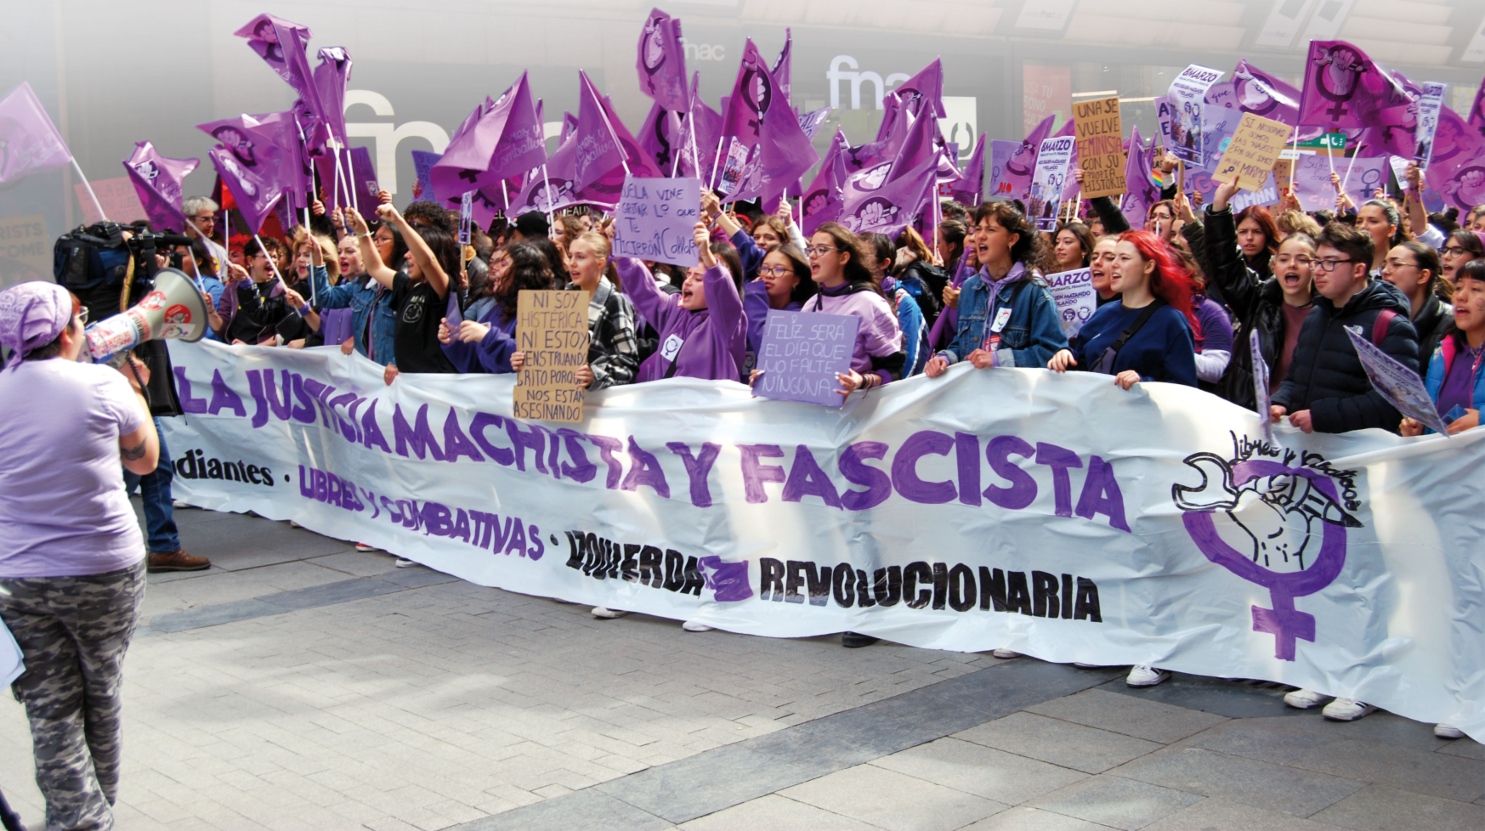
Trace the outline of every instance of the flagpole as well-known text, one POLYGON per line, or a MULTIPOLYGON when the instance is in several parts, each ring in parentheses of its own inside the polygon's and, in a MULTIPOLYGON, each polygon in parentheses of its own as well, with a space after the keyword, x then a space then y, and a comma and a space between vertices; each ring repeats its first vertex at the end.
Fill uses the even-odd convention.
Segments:
MULTIPOLYGON (((310 208, 306 206, 303 210, 304 216, 304 226, 309 243, 317 248, 319 243, 314 238, 310 223, 310 208)), ((308 276, 311 290, 311 305, 317 305, 317 299, 316 284, 313 271, 314 268, 312 255, 308 276)))
POLYGON ((263 253, 269 264, 279 284, 286 292, 289 288, 284 280, 275 263, 273 258, 259 236, 258 232, 255 231, 253 235, 254 239, 259 244, 259 250, 263 253))
POLYGON ((1364 147, 1364 141, 1359 142, 1354 155, 1352 156, 1347 168, 1346 173, 1342 181, 1341 189, 1344 191, 1348 184, 1350 175, 1357 157, 1364 147))
POLYGON ((552 195, 551 195, 548 175, 547 164, 543 162, 541 169, 543 180, 543 189, 546 196, 546 214, 548 221, 549 229, 554 225, 554 220, 552 212, 552 195))
POLYGON ((82 182, 94 206, 97 211, 101 221, 107 221, 106 215, 89 181, 76 161, 75 157, 70 159, 73 168, 82 182))
POLYGON ((725 136, 718 138, 717 154, 715 155, 713 167, 708 182, 708 190, 715 190, 715 179, 717 171, 717 166, 721 159, 721 151, 725 136))
POLYGON ((612 125, 608 117, 607 108, 606 104, 602 99, 598 99, 600 114, 604 121, 607 128, 613 137, 617 148, 620 152, 621 162, 627 177, 632 175, 629 167, 627 163, 627 151, 624 147, 612 125))

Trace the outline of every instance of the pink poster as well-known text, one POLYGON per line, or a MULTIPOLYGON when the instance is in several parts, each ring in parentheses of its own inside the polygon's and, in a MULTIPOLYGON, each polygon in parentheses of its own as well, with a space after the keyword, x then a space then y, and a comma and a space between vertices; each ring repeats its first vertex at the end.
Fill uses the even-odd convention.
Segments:
POLYGON ((1023 132, 1030 133, 1047 115, 1055 113, 1057 117, 1053 126, 1054 130, 1069 118, 1071 113, 1071 89, 1070 68, 1066 66, 1045 66, 1026 62, 1023 66, 1023 132))
MULTIPOLYGON (((108 219, 113 222, 126 223, 146 218, 144 209, 132 184, 127 176, 91 181, 92 188, 108 219)), ((82 209, 85 224, 92 224, 101 221, 97 210, 84 185, 80 181, 74 185, 75 196, 82 209)))

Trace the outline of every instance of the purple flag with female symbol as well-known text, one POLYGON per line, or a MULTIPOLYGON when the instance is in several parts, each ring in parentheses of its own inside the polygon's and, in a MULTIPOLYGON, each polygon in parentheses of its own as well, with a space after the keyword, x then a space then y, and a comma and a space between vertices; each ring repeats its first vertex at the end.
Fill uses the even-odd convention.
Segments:
POLYGON ((165 229, 185 233, 186 218, 182 211, 182 180, 200 164, 197 159, 177 159, 161 156, 150 142, 137 142, 135 150, 123 164, 130 180, 152 225, 158 230, 165 229))
POLYGON ((281 192, 275 188, 273 183, 241 165, 235 153, 224 147, 218 146, 211 149, 208 154, 224 186, 230 190, 244 221, 253 233, 258 233, 264 221, 280 200, 281 192))
POLYGON ((1463 212, 1485 202, 1485 138, 1449 107, 1441 106, 1438 126, 1435 133, 1432 159, 1426 174, 1427 187, 1441 194, 1446 204, 1457 207, 1463 212))
POLYGON ((1246 113, 1250 113, 1294 127, 1299 122, 1299 90, 1281 79, 1267 73, 1249 63, 1243 57, 1236 65, 1232 80, 1234 95, 1237 107, 1246 113))
POLYGON ((0 184, 7 184, 37 173, 66 166, 73 161, 72 154, 47 113, 38 100, 28 83, 24 81, 0 102, 0 184))
POLYGON ((270 183, 276 193, 304 194, 312 188, 312 175, 308 165, 308 158, 303 152, 299 126, 292 111, 252 115, 243 114, 235 117, 197 125, 199 129, 211 136, 233 156, 238 165, 258 179, 270 183))
POLYGON ((652 9, 644 24, 638 44, 636 66, 641 90, 663 109, 678 112, 686 110, 689 104, 685 59, 680 22, 659 9, 652 9))
POLYGON ((656 102, 652 106, 637 139, 639 146, 647 159, 658 167, 665 176, 670 176, 679 166, 680 151, 688 139, 679 113, 669 111, 656 102))
POLYGON ((778 107, 785 111, 790 110, 788 101, 777 88, 767 65, 750 37, 746 42, 744 52, 730 97, 725 108, 722 135, 736 139, 740 145, 750 151, 757 146, 761 138, 764 118, 771 109, 778 107))
MULTIPOLYGON (((1402 81, 1376 63, 1359 48, 1345 41, 1311 41, 1306 59, 1299 113, 1301 125, 1323 127, 1327 133, 1346 128, 1405 128, 1410 134, 1414 123, 1409 116, 1410 104, 1415 118, 1415 101, 1402 81)), ((1412 148, 1400 147, 1406 153, 1412 148)))

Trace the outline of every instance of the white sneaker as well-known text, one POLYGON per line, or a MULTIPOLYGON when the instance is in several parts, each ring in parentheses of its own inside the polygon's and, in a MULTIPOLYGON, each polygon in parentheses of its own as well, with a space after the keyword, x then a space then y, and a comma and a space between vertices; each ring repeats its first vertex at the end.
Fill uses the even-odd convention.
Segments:
POLYGON ((698 621, 692 620, 688 620, 683 623, 682 627, 684 631, 696 633, 712 631, 714 627, 698 621))
POLYGON ((175 499, 171 502, 174 509, 187 509, 193 507, 193 506, 183 500, 175 499))
POLYGON ((992 656, 998 659, 1006 660, 1021 657, 1022 654, 1007 648, 997 648, 992 651, 992 656))
POLYGON ((615 619, 620 618, 629 614, 627 611, 615 610, 600 606, 592 608, 591 613, 595 618, 604 619, 615 619))
POLYGON ((1297 689, 1286 694, 1282 700, 1287 706, 1299 709, 1311 709, 1325 702, 1330 697, 1316 691, 1307 689, 1297 689))
POLYGON ((298 522, 293 520, 289 520, 288 523, 290 527, 295 528, 300 528, 302 527, 298 522))
POLYGON ((1464 737, 1464 733, 1460 728, 1444 723, 1437 723, 1433 730, 1435 736, 1444 739, 1458 739, 1464 737))
POLYGON ((1126 678, 1126 685, 1133 687, 1151 687, 1161 684, 1170 677, 1171 672, 1144 665, 1134 665, 1126 678))
POLYGON ((395 567, 400 568, 408 568, 417 566, 418 563, 410 559, 400 557, 396 559, 395 567))
POLYGON ((369 544, 362 542, 355 543, 355 550, 359 552, 373 552, 381 550, 369 544))
POLYGON ((1326 719, 1345 722, 1355 721, 1377 710, 1376 706, 1351 699, 1343 698, 1337 698, 1322 709, 1322 714, 1326 719))

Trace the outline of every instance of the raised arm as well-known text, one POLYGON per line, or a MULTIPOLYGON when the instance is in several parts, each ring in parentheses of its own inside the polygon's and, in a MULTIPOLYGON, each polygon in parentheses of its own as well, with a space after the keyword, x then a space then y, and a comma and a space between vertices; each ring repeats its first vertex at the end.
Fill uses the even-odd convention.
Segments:
POLYGON ((450 283, 450 276, 445 272, 430 248, 420 235, 389 202, 378 206, 377 213, 385 222, 389 222, 401 233, 410 253, 426 281, 434 290, 440 299, 446 298, 450 283))
POLYGON ((362 262, 368 274, 380 284, 391 289, 397 271, 383 262, 372 240, 372 236, 365 220, 354 207, 346 207, 346 215, 356 236, 362 262))

